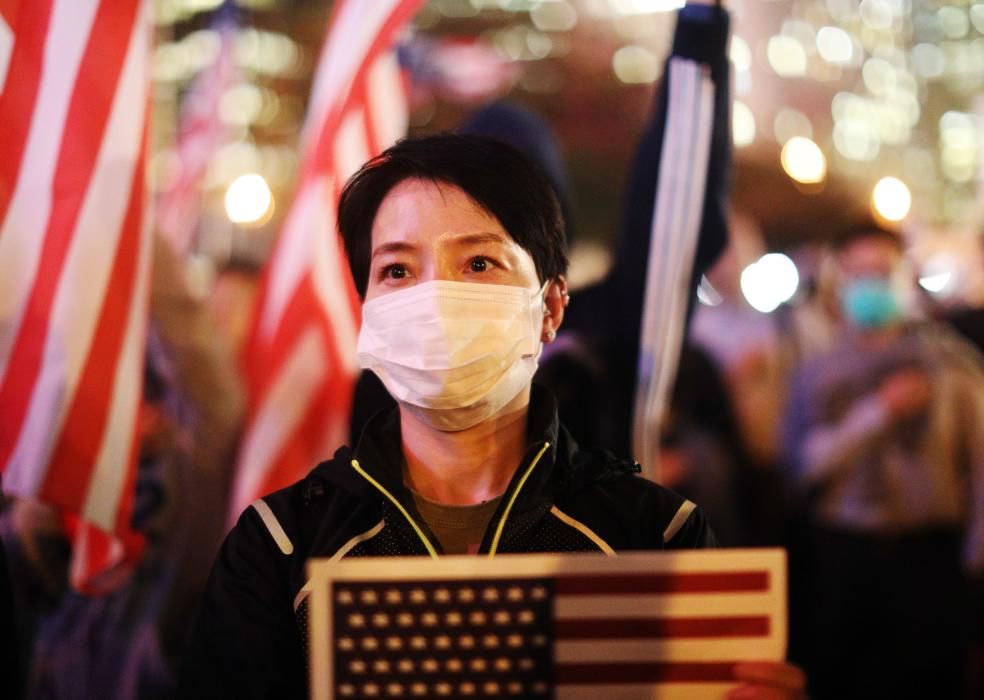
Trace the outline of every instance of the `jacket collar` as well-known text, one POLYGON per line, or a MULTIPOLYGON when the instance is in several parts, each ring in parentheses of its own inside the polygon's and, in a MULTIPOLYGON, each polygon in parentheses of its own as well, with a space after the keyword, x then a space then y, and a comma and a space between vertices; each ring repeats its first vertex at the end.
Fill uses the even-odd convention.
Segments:
MULTIPOLYGON (((310 475, 314 478, 332 483, 350 492, 360 495, 375 495, 375 488, 353 470, 351 462, 354 458, 364 470, 392 494, 406 507, 413 510, 413 500, 403 481, 402 471, 403 459, 399 411, 394 407, 377 413, 367 423, 354 451, 347 448, 339 449, 332 460, 320 464, 310 475)), ((536 507, 551 496, 551 488, 562 430, 559 423, 556 400, 548 390, 534 383, 527 418, 527 449, 506 490, 507 497, 514 492, 530 465, 545 443, 549 445, 523 484, 513 506, 513 513, 521 513, 536 507)))

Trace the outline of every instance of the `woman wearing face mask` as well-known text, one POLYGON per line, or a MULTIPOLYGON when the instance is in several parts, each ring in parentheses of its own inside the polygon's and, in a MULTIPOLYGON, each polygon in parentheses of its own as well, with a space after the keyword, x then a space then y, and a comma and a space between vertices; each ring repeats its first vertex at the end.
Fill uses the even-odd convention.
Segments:
MULTIPOLYGON (((305 696, 306 560, 310 557, 476 554, 487 556, 508 552, 599 552, 707 547, 716 542, 698 507, 638 475, 638 465, 605 452, 581 449, 559 423, 553 396, 531 383, 543 345, 555 339, 568 301, 562 215, 548 182, 519 152, 489 139, 446 135, 402 142, 366 164, 348 183, 339 202, 339 222, 355 284, 365 303, 357 353, 360 365, 376 373, 398 405, 371 418, 354 448, 343 447, 296 485, 261 499, 245 512, 225 544, 214 569, 187 678, 194 691, 254 697, 305 696)), ((776 686, 803 684, 795 669, 751 669, 776 686)))

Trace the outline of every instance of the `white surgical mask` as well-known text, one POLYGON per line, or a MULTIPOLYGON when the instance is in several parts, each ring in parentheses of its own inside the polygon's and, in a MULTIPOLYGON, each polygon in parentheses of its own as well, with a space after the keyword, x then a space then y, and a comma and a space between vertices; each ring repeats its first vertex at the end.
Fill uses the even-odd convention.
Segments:
POLYGON ((448 432, 467 429, 494 415, 526 387, 533 377, 541 350, 541 336, 544 313, 543 294, 547 284, 534 293, 523 287, 449 281, 430 281, 372 299, 363 305, 363 319, 357 348, 360 367, 374 371, 392 396, 434 427, 448 432))

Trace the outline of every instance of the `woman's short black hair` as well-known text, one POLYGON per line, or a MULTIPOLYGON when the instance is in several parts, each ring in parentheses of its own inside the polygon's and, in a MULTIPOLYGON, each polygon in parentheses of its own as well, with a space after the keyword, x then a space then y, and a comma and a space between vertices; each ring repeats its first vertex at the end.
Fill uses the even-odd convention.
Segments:
POLYGON ((514 241, 531 255, 541 282, 565 274, 567 269, 564 222, 559 205, 549 180, 528 158, 514 148, 494 139, 467 135, 442 134, 402 140, 365 164, 345 185, 339 203, 338 222, 356 287, 361 298, 366 294, 371 256, 371 233, 374 220, 381 202, 393 187, 406 179, 421 179, 457 186, 500 223, 514 241))

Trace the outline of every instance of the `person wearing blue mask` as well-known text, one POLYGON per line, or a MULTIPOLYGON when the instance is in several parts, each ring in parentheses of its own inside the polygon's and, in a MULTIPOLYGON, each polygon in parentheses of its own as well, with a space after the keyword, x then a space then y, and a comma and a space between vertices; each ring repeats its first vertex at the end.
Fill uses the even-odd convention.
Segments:
POLYGON ((810 609, 814 612, 812 661, 807 663, 815 697, 959 697, 968 620, 964 594, 971 582, 979 591, 984 570, 984 364, 975 350, 939 324, 913 319, 913 288, 899 237, 867 221, 854 227, 837 245, 843 330, 840 341, 827 352, 805 363, 794 376, 784 434, 787 463, 809 506, 812 525, 810 609))

